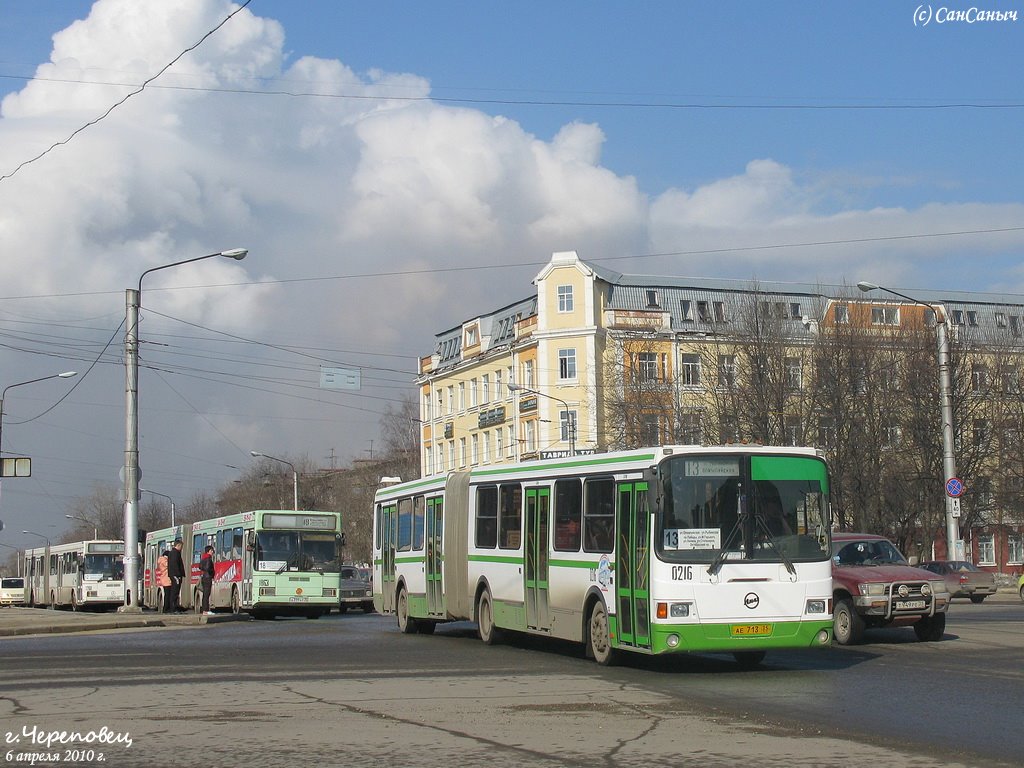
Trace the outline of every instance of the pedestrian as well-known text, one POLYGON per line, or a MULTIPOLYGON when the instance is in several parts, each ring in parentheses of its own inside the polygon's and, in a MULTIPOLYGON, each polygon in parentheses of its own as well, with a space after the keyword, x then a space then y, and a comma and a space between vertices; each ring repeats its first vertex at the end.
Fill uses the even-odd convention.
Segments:
POLYGON ((183 546, 183 539, 177 538, 168 554, 168 575, 172 582, 169 588, 170 600, 170 612, 183 612, 180 601, 180 593, 185 575, 185 569, 181 553, 183 546))
POLYGON ((169 613, 172 609, 170 589, 172 582, 168 573, 168 564, 169 550, 165 549, 158 558, 156 564, 156 582, 159 589, 158 592, 161 598, 158 609, 165 613, 169 613))
POLYGON ((200 560, 199 566, 201 577, 202 600, 201 611, 204 615, 212 615, 210 608, 210 599, 215 570, 214 550, 213 546, 207 545, 200 560))

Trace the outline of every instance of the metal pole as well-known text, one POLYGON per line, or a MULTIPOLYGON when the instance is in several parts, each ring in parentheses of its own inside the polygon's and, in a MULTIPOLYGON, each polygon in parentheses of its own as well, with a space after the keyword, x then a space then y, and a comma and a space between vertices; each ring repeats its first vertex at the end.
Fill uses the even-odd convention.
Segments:
MULTIPOLYGON (((940 386, 943 456, 943 469, 946 481, 957 476, 954 447, 952 387, 950 369, 950 351, 947 325, 944 316, 942 322, 936 322, 940 386)), ((958 500, 946 493, 945 497, 946 511, 947 555, 950 559, 963 560, 965 555, 963 543, 960 536, 957 511, 958 500)))
POLYGON ((294 510, 298 512, 298 475, 297 470, 294 464, 288 461, 265 454, 257 451, 251 450, 250 455, 254 457, 261 457, 287 465, 291 468, 293 475, 293 498, 294 510))
POLYGON ((125 388, 126 424, 126 443, 122 473, 124 484, 124 543, 125 547, 124 562, 124 601, 119 611, 141 611, 137 587, 138 563, 137 559, 139 479, 138 424, 138 320, 140 297, 140 290, 126 289, 126 326, 125 349, 126 382, 125 388))
POLYGON ((125 591, 124 603, 118 611, 127 612, 142 611, 138 591, 138 507, 141 472, 139 466, 138 429, 138 323, 143 278, 152 272, 219 256, 239 260, 244 259, 248 251, 242 247, 187 259, 151 268, 140 274, 137 289, 126 289, 126 321, 125 354, 126 380, 125 392, 126 412, 126 443, 123 468, 124 496, 125 591))
POLYGON ((907 295, 883 286, 867 282, 858 282, 858 288, 862 291, 881 290, 935 312, 937 346, 943 459, 943 489, 945 504, 945 514, 947 545, 947 559, 963 560, 965 556, 964 546, 960 536, 957 508, 960 500, 949 495, 945 488, 947 482, 957 476, 953 424, 952 384, 950 370, 950 350, 947 317, 942 308, 926 303, 907 295))

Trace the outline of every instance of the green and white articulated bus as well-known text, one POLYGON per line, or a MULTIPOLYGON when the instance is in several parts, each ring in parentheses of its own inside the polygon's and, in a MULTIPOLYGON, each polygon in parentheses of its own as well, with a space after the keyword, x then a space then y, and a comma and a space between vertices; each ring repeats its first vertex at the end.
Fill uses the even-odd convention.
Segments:
POLYGON ((743 665, 758 665, 768 649, 827 647, 832 639, 832 597, 828 469, 821 453, 811 448, 734 445, 718 447, 669 446, 475 468, 383 487, 376 493, 374 523, 374 602, 379 612, 395 614, 401 631, 431 634, 440 622, 475 620, 481 640, 491 645, 507 631, 562 638, 584 644, 588 656, 607 666, 626 650, 651 655, 682 652, 730 652, 743 665))

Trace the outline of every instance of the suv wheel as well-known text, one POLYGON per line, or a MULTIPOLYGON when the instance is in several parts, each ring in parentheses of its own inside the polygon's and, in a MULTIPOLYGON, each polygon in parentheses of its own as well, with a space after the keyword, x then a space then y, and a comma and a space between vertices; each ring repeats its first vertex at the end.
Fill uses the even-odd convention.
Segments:
POLYGON ((847 598, 836 601, 834 613, 834 635, 836 642, 840 645, 854 645, 861 642, 865 628, 864 620, 856 611, 851 600, 847 598))

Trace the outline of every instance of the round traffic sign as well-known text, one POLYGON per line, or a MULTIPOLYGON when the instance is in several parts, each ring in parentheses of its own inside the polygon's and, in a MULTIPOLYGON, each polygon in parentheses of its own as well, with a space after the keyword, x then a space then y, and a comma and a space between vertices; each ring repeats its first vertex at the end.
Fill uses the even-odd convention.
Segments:
POLYGON ((945 487, 947 495, 951 497, 956 498, 962 495, 965 489, 963 482, 957 477, 947 479, 945 487))

